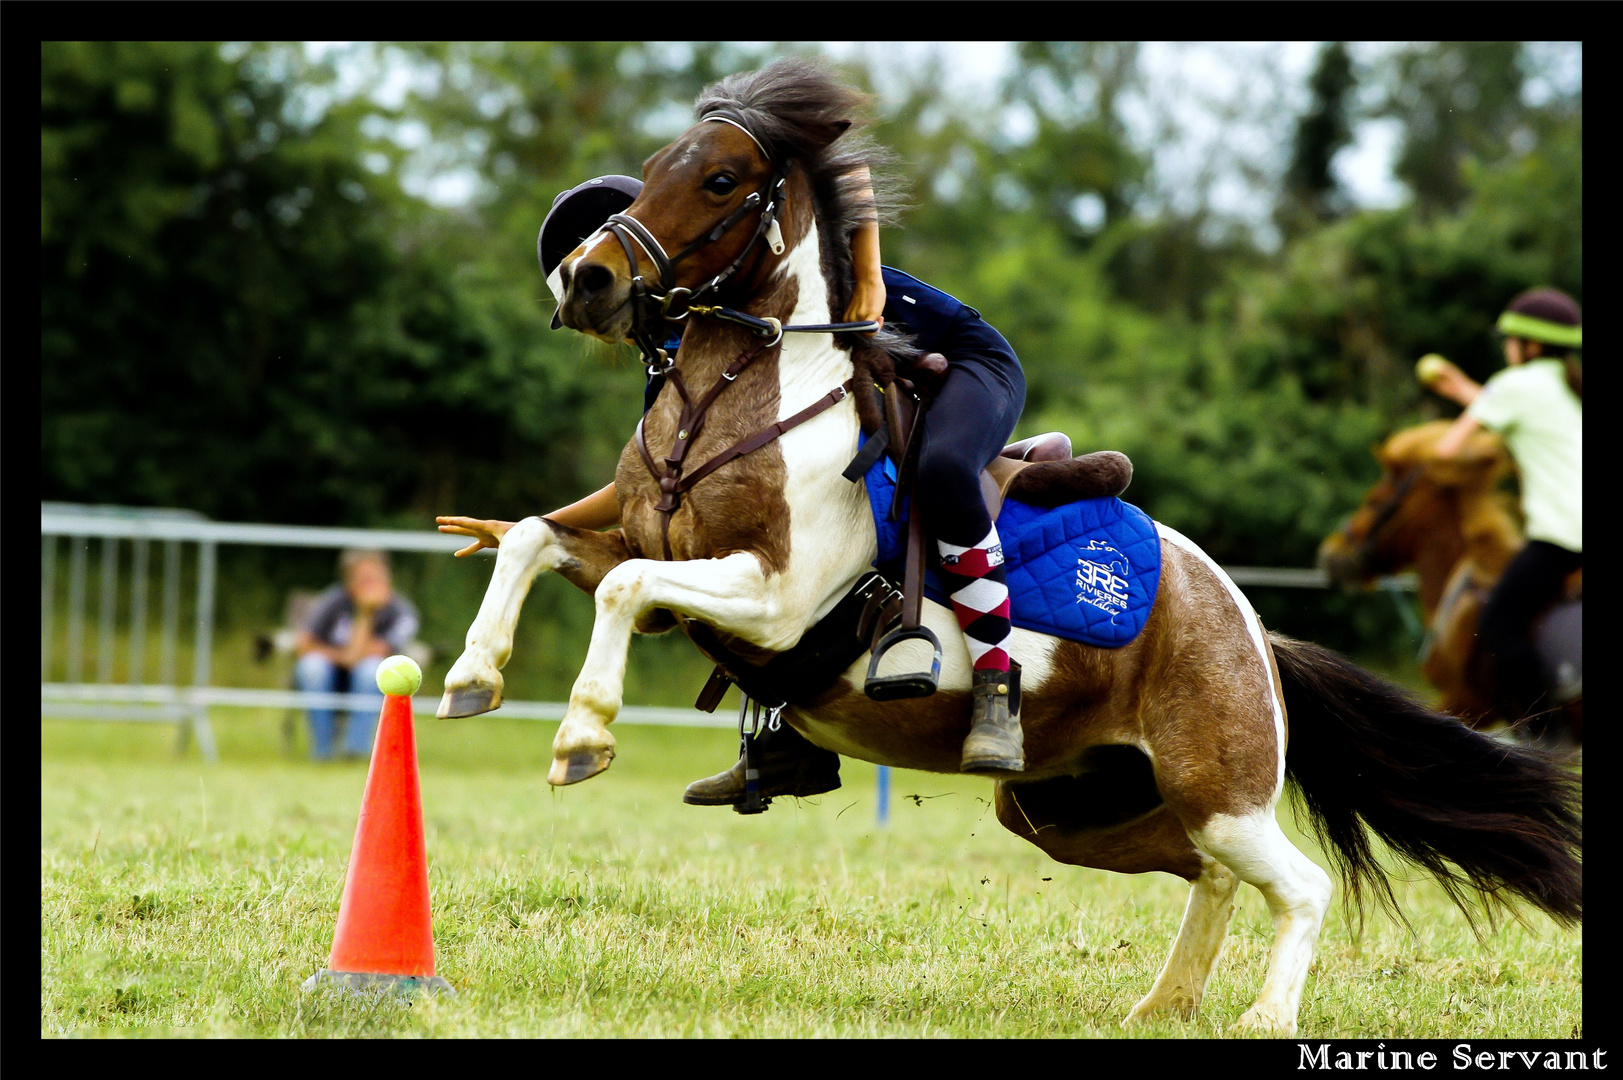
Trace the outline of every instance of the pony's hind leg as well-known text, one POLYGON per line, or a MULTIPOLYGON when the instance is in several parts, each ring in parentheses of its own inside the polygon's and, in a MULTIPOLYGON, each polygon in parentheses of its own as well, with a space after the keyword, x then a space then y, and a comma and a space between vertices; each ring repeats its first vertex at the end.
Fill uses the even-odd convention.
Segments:
POLYGON ((1222 863, 1209 857, 1203 857, 1202 873, 1191 882, 1191 890, 1182 923, 1166 962, 1150 991, 1135 1006, 1123 1021, 1124 1026, 1144 1021, 1160 1014, 1170 1014, 1186 1020, 1196 1012, 1223 945, 1232 915, 1239 878, 1222 863))
POLYGON ((1190 881, 1191 891, 1182 926, 1167 960, 1152 989, 1131 1011, 1123 1023, 1132 1024, 1162 1013, 1188 1019, 1198 1007, 1224 941, 1239 880, 1224 864, 1198 851, 1178 817, 1159 798, 1148 763, 1137 749, 1110 746, 1094 753, 1096 769, 1078 776, 1024 783, 998 783, 994 800, 1000 823, 1061 862, 1124 873, 1169 872, 1190 881))
POLYGON ((1200 847, 1262 893, 1272 913, 1275 935, 1262 991, 1254 1003, 1235 1024, 1236 1029, 1283 1035, 1293 1035, 1307 974, 1332 893, 1331 877, 1285 838, 1270 805, 1243 815, 1214 815, 1190 835, 1200 847))
POLYGON ((496 566, 478 613, 467 634, 464 651, 446 675, 444 695, 436 715, 443 718, 473 716, 493 710, 501 704, 503 680, 499 670, 511 656, 514 631, 522 604, 536 575, 557 568, 570 559, 567 550, 557 541, 549 524, 535 516, 518 522, 502 539, 496 558, 496 566))

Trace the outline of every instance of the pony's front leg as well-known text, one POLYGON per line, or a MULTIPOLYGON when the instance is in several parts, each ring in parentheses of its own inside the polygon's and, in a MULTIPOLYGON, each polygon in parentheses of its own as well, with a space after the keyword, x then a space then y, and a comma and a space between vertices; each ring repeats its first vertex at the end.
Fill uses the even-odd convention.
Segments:
POLYGON ((636 618, 649 608, 663 608, 692 617, 718 630, 735 634, 768 648, 787 648, 797 638, 800 627, 785 617, 756 555, 737 553, 723 558, 663 562, 639 559, 625 561, 605 575, 596 592, 596 618, 586 660, 572 690, 568 709, 553 742, 554 758, 547 781, 556 786, 577 783, 605 770, 614 758, 615 739, 605 726, 614 720, 621 706, 627 653, 636 618))
POLYGON ((536 516, 522 519, 503 537, 497 553, 496 566, 477 615, 466 636, 464 652, 449 670, 445 682, 445 692, 436 715, 442 718, 472 716, 491 711, 501 704, 503 680, 499 670, 511 656, 514 629, 524 600, 536 576, 565 564, 571 557, 548 523, 536 516))

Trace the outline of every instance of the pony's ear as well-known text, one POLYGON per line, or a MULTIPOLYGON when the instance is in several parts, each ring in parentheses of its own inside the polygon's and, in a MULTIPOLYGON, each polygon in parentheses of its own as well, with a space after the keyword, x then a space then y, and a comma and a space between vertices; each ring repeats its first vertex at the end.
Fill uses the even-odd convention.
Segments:
POLYGON ((842 136, 853 124, 849 119, 815 123, 809 126, 809 133, 818 150, 825 148, 842 136))

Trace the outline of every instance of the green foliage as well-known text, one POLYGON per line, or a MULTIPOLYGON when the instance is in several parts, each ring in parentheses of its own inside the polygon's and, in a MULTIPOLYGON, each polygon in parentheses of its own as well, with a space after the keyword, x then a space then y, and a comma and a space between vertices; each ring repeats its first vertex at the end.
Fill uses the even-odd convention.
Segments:
POLYGON ((1411 47, 1396 57, 1396 84, 1383 110, 1403 122, 1404 137, 1394 169, 1398 177, 1409 184, 1420 206, 1425 210, 1457 208, 1469 194, 1464 169, 1466 160, 1494 161, 1504 157, 1529 113, 1521 98, 1523 79, 1523 43, 1491 40, 1487 42, 1447 42, 1411 47))

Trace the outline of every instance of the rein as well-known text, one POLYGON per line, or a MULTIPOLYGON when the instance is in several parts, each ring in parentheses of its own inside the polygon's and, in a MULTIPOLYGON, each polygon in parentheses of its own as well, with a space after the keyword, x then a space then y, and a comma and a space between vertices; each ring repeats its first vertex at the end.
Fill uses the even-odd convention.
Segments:
MULTIPOLYGON (((1380 531, 1391 521, 1422 474, 1424 467, 1417 465, 1397 483, 1393 493, 1376 513, 1373 520, 1364 537, 1354 548, 1359 565, 1364 566, 1373 555, 1380 531)), ((1343 535, 1350 541, 1350 520, 1343 530, 1343 535)))

